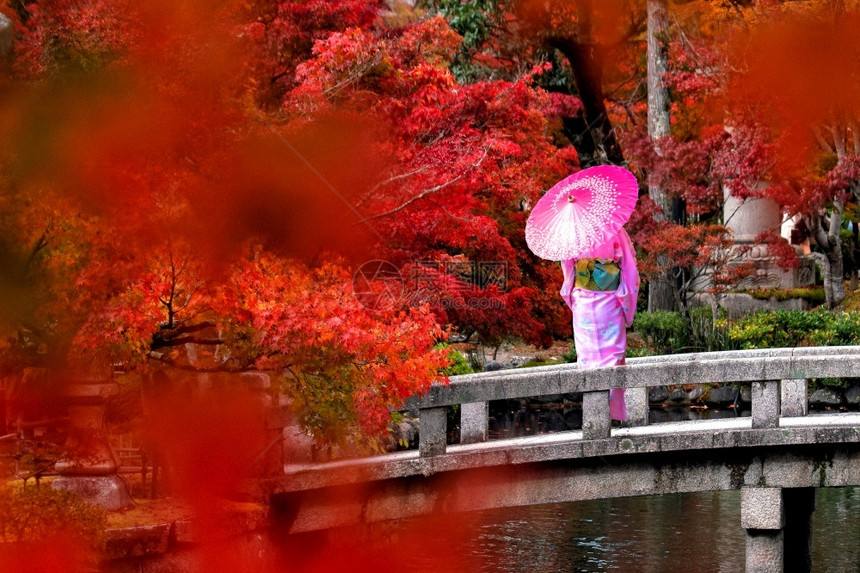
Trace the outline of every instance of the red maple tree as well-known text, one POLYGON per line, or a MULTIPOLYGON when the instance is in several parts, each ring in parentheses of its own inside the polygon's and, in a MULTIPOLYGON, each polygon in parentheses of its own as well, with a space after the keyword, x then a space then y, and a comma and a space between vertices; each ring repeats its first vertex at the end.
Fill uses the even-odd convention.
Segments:
MULTIPOLYGON (((203 2, 174 7, 155 2, 133 7, 107 1, 32 4, 24 12, 16 42, 17 82, 9 86, 1 113, 10 120, 3 139, 2 204, 4 271, 2 306, 4 368, 9 373, 36 365, 103 369, 116 364, 143 372, 164 368, 235 370, 261 368, 284 373, 284 390, 295 398, 308 429, 325 438, 341 439, 351 426, 373 435, 383 432, 390 407, 444 377, 445 352, 433 349, 443 332, 427 309, 406 307, 383 313, 368 312, 351 294, 351 275, 337 254, 354 255, 362 244, 338 197, 321 192, 327 184, 359 194, 379 178, 371 154, 361 151, 362 132, 331 123, 324 127, 282 125, 256 103, 257 39, 248 35, 247 7, 240 3, 211 6, 203 2), (216 363, 197 362, 184 351, 188 343, 218 348, 216 363), (342 149, 349 149, 351 160, 343 161, 342 149), (207 45, 206 58, 195 48, 207 45)), ((319 30, 352 24, 356 14, 332 2, 332 17, 319 23, 319 30)), ((289 57, 300 57, 308 38, 292 40, 289 57)))

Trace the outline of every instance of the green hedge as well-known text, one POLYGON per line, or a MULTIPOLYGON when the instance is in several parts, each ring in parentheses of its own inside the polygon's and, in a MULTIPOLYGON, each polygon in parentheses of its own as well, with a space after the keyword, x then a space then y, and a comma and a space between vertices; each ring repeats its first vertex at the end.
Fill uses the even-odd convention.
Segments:
POLYGON ((637 313, 634 319, 633 329, 642 336, 647 348, 656 354, 672 354, 685 346, 687 330, 686 322, 681 313, 665 311, 653 311, 637 313))
POLYGON ((823 308, 808 311, 788 310, 760 311, 732 322, 720 317, 714 320, 709 307, 691 309, 689 322, 680 313, 661 311, 637 313, 633 328, 644 340, 646 347, 644 354, 666 354, 695 351, 717 351, 721 350, 828 345, 860 345, 860 312, 832 312, 823 308))
POLYGON ((639 312, 634 320, 633 329, 644 339, 646 349, 641 349, 635 354, 640 355, 706 351, 716 351, 737 348, 736 344, 729 339, 726 320, 719 318, 715 321, 710 307, 698 307, 690 310, 688 321, 681 313, 664 311, 639 312))
POLYGON ((791 310, 761 311, 739 320, 732 324, 729 331, 730 338, 742 348, 793 347, 800 346, 833 345, 849 345, 860 344, 860 313, 853 312, 843 313, 833 313, 823 308, 809 311, 791 310))
MULTIPOLYGON (((646 348, 628 351, 629 357, 653 354, 665 354, 694 351, 716 351, 740 348, 747 349, 782 347, 815 346, 860 345, 860 312, 833 312, 822 308, 809 311, 795 310, 760 311, 733 322, 728 321, 724 318, 712 319, 710 308, 698 308, 691 311, 689 322, 685 321, 681 314, 661 311, 638 313, 633 329, 645 339, 646 348)), ((811 388, 828 387, 844 388, 856 383, 857 379, 827 379, 811 380, 811 388)))
POLYGON ((436 349, 450 349, 448 356, 451 360, 449 366, 444 369, 443 373, 449 376, 468 374, 475 372, 473 367, 462 353, 455 349, 449 347, 448 343, 440 343, 435 346, 436 349))
MULTIPOLYGON (((825 309, 818 309, 810 311, 787 310, 759 312, 736 322, 731 328, 730 335, 744 348, 759 348, 776 347, 856 345, 860 343, 860 312, 831 312, 825 309)), ((832 387, 842 390, 858 382, 856 378, 823 378, 810 380, 810 388, 832 387)))

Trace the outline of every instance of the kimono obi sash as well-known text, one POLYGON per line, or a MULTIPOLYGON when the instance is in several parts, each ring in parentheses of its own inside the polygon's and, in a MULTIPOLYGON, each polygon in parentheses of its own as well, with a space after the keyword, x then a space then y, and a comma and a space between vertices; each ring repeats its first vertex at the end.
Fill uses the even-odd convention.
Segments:
POLYGON ((586 290, 601 291, 607 291, 616 290, 620 284, 620 269, 618 261, 613 259, 599 258, 581 258, 576 261, 575 266, 575 287, 581 288, 586 290))

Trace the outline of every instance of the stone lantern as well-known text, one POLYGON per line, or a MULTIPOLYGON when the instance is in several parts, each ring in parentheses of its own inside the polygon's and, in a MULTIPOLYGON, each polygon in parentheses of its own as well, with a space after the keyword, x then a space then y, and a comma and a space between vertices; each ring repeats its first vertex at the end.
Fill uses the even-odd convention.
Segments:
POLYGON ((52 483, 52 488, 69 491, 89 502, 111 510, 123 508, 132 503, 125 481, 117 475, 117 465, 103 425, 107 400, 119 394, 119 385, 112 381, 88 379, 73 382, 63 389, 63 397, 68 405, 70 422, 69 434, 63 459, 56 462, 55 468, 59 476, 52 483))
POLYGON ((725 201, 723 209, 725 225, 731 230, 736 244, 749 249, 743 260, 738 262, 752 262, 757 273, 738 285, 741 290, 774 288, 789 289, 813 284, 815 275, 812 260, 802 258, 800 267, 796 269, 784 270, 779 267, 770 253, 767 246, 763 244, 756 244, 756 237, 761 233, 770 231, 779 234, 782 226, 782 216, 779 206, 774 200, 767 198, 751 198, 741 201, 724 190, 725 201))
MULTIPOLYGON (((772 199, 764 197, 753 197, 741 200, 733 196, 724 187, 723 221, 726 227, 731 231, 738 253, 734 260, 726 263, 731 266, 752 264, 756 273, 737 284, 738 291, 761 289, 791 289, 814 284, 815 274, 814 262, 798 247, 794 247, 800 257, 800 265, 797 269, 782 270, 767 245, 756 241, 760 234, 766 232, 780 234, 785 225, 779 205, 772 199)), ((763 308, 805 308, 807 303, 801 299, 790 299, 785 301, 753 299, 749 294, 736 292, 722 295, 718 303, 727 309, 730 316, 734 317, 763 308)), ((717 302, 713 295, 706 293, 712 284, 709 276, 703 275, 696 280, 693 286, 699 303, 715 306, 717 302)))

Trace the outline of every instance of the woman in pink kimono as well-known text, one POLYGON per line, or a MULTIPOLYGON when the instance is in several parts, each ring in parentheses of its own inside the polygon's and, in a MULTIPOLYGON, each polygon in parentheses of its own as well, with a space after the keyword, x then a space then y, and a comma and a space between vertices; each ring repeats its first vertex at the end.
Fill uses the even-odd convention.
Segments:
MULTIPOLYGON (((562 260, 564 281, 560 294, 573 312, 574 343, 580 368, 592 368, 625 364, 626 340, 626 328, 632 325, 635 313, 639 288, 639 276, 636 265, 636 256, 631 240, 623 227, 614 238, 590 250, 577 259, 562 260)), ((624 398, 625 389, 611 389, 610 394, 610 418, 617 420, 626 420, 626 408, 624 398)))

